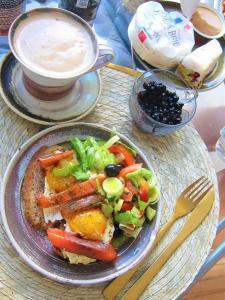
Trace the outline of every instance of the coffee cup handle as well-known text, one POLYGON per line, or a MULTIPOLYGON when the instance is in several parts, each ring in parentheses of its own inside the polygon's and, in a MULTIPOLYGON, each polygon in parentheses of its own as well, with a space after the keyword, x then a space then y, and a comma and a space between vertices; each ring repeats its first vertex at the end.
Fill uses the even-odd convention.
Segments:
POLYGON ((104 44, 99 44, 99 54, 96 62, 94 66, 88 71, 94 71, 101 68, 107 64, 107 63, 112 62, 113 58, 114 58, 115 54, 112 48, 104 44))

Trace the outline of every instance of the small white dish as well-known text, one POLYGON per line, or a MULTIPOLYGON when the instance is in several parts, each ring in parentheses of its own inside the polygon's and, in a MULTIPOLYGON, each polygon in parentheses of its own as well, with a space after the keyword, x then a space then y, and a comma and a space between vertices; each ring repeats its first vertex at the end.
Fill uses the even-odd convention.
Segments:
POLYGON ((204 3, 200 3, 198 7, 198 8, 201 7, 206 8, 214 13, 215 13, 220 20, 221 22, 221 32, 219 34, 215 35, 208 35, 203 33, 196 28, 192 22, 194 30, 198 35, 199 35, 205 38, 210 39, 217 39, 222 37, 225 33, 225 24, 223 15, 216 10, 216 9, 211 6, 204 3))

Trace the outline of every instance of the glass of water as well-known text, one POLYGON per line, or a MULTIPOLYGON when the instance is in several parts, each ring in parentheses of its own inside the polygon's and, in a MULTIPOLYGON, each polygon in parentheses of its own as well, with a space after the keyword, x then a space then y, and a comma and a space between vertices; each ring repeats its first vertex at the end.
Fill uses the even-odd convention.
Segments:
POLYGON ((91 25, 92 25, 97 13, 98 8, 101 0, 62 0, 60 1, 59 2, 59 7, 70 11, 78 15, 86 21, 91 25))
POLYGON ((225 125, 220 131, 220 136, 216 144, 216 151, 219 156, 225 161, 225 125))

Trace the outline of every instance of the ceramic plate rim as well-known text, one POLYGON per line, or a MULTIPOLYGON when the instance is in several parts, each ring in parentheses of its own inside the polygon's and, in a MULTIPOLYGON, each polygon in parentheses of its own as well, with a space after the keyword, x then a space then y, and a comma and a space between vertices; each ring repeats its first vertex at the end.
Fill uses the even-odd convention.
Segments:
MULTIPOLYGON (((146 246, 145 252, 141 253, 133 264, 125 267, 121 270, 113 273, 103 278, 85 280, 69 279, 65 279, 64 277, 56 275, 45 270, 41 267, 35 263, 27 256, 24 253, 17 242, 14 238, 10 230, 7 220, 5 209, 5 194, 6 186, 9 180, 10 175, 12 171, 13 166, 20 160, 20 156, 22 152, 26 151, 34 142, 43 136, 52 132, 59 129, 76 126, 86 126, 93 129, 96 128, 103 130, 109 133, 111 133, 113 130, 106 127, 106 126, 93 123, 77 122, 56 125, 43 130, 37 133, 28 139, 15 153, 12 157, 6 169, 3 177, 1 189, 0 194, 0 210, 1 214, 2 222, 4 229, 9 241, 13 248, 19 255, 26 264, 36 271, 49 278, 58 282, 71 284, 76 285, 80 285, 97 284, 105 282, 113 279, 123 274, 132 268, 140 262, 145 256, 152 247, 159 229, 162 208, 161 199, 159 200, 157 208, 157 214, 156 218, 155 225, 149 238, 148 248, 146 246)), ((152 170, 154 170, 149 160, 140 148, 133 143, 129 138, 122 134, 118 132, 116 132, 124 141, 133 147, 152 170)), ((160 184, 158 181, 158 185, 160 189, 160 184)))
MULTIPOLYGON (((38 119, 33 118, 29 116, 22 112, 10 103, 5 93, 0 80, 0 95, 4 101, 7 106, 15 113, 24 119, 25 119, 36 124, 47 125, 54 125, 65 124, 80 120, 81 119, 88 115, 96 106, 99 101, 102 91, 102 84, 101 77, 99 73, 99 71, 94 71, 96 74, 98 78, 99 82, 99 92, 94 103, 89 107, 87 111, 86 111, 82 114, 77 116, 77 117, 64 121, 54 121, 56 122, 50 121, 46 121, 38 119)), ((13 55, 11 51, 9 51, 4 57, 0 65, 0 74, 1 74, 3 66, 7 59, 11 54, 13 55)))

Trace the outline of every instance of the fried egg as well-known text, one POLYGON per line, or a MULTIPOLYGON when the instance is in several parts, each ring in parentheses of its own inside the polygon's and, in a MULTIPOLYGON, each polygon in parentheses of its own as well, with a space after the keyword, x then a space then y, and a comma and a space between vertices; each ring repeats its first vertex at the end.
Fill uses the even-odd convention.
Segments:
MULTIPOLYGON (((59 221, 64 219, 63 218, 60 212, 58 204, 57 206, 55 206, 47 208, 43 208, 43 212, 45 223, 51 222, 54 223, 55 221, 59 221)), ((45 196, 49 196, 52 192, 50 188, 46 177, 45 177, 44 194, 45 196)))
MULTIPOLYGON (((93 262, 97 260, 90 258, 86 256, 80 255, 63 250, 62 252, 64 257, 64 258, 68 259, 71 264, 85 264, 85 265, 93 262)), ((105 230, 101 237, 101 241, 105 243, 109 243, 112 239, 113 238, 114 228, 113 221, 112 217, 108 218, 107 219, 105 229, 105 230)), ((73 233, 75 231, 71 230, 71 225, 68 224, 70 223, 66 223, 65 226, 65 231, 73 233)), ((89 225, 89 231, 92 226, 93 225, 89 225)))
POLYGON ((86 239, 91 240, 102 240, 103 235, 106 229, 107 220, 100 208, 92 208, 80 212, 75 214, 74 215, 73 217, 68 220, 69 225, 72 231, 73 231, 79 234, 86 239))
MULTIPOLYGON (((65 231, 73 233, 78 233, 82 236, 84 236, 88 239, 92 239, 108 243, 112 240, 114 231, 113 221, 112 217, 106 218, 102 212, 100 208, 94 208, 75 214, 75 217, 69 220, 65 224, 65 231)), ((80 255, 63 250, 62 253, 65 259, 68 259, 71 264, 82 264, 86 265, 97 260, 90 258, 86 256, 80 255)), ((60 220, 64 220, 61 214, 58 206, 47 208, 43 208, 44 218, 46 223, 55 221, 60 220)), ((45 180, 45 186, 44 195, 48 196, 52 192, 49 186, 46 177, 45 180)))

